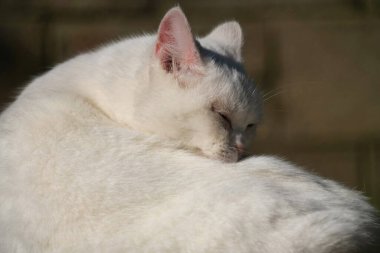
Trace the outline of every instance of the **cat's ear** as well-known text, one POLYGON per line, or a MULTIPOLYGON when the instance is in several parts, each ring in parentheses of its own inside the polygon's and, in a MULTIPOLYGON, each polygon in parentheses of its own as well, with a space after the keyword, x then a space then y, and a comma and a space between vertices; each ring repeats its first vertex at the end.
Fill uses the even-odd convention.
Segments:
POLYGON ((191 30, 185 15, 179 7, 174 7, 168 11, 161 21, 158 32, 157 40, 155 46, 155 54, 159 59, 164 70, 174 73, 178 78, 192 74, 202 74, 202 61, 194 40, 191 30))
POLYGON ((229 21, 219 25, 210 32, 204 39, 206 39, 213 42, 219 46, 221 50, 222 50, 230 57, 234 58, 235 60, 240 62, 242 59, 241 54, 241 50, 243 43, 243 35, 241 27, 238 22, 234 21, 229 21))

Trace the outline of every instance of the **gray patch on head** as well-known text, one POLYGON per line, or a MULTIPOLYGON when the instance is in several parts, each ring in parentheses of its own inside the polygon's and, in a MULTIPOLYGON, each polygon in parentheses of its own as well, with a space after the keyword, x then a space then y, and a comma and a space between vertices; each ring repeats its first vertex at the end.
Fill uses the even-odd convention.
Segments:
POLYGON ((231 57, 226 56, 219 53, 215 51, 205 48, 201 45, 199 41, 196 40, 195 42, 198 50, 203 60, 211 60, 217 65, 221 67, 236 71, 246 76, 247 75, 243 65, 240 63, 236 61, 231 57))
POLYGON ((210 49, 208 49, 202 46, 199 41, 195 40, 196 45, 199 52, 201 56, 202 60, 206 62, 211 61, 219 67, 223 71, 225 75, 230 75, 234 72, 237 72, 239 85, 243 86, 244 91, 246 91, 246 99, 254 103, 255 111, 257 119, 260 120, 262 117, 262 103, 261 94, 254 81, 248 76, 246 71, 243 65, 239 62, 232 58, 222 54, 210 49))

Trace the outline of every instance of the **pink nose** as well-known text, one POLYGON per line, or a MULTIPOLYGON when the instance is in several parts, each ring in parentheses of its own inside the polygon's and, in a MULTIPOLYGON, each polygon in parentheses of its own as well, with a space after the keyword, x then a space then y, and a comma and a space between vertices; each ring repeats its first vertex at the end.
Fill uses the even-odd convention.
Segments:
POLYGON ((237 134, 235 138, 235 147, 239 155, 243 154, 245 150, 245 145, 244 145, 242 140, 243 136, 241 134, 237 134))
POLYGON ((239 154, 243 153, 245 149, 245 147, 242 143, 238 142, 235 144, 235 146, 239 154))

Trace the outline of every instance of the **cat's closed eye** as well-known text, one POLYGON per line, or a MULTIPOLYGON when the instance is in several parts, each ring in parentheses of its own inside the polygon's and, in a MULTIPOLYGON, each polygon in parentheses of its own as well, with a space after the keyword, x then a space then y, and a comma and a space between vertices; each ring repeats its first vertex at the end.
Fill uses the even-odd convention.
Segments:
POLYGON ((246 128, 246 130, 248 130, 256 127, 256 124, 250 123, 252 124, 248 124, 246 128))
POLYGON ((217 114, 218 114, 218 115, 222 121, 223 124, 226 128, 231 129, 232 127, 232 123, 229 117, 219 109, 217 109, 215 105, 212 105, 211 107, 211 111, 217 114))
POLYGON ((217 112, 219 116, 220 116, 223 121, 224 125, 226 125, 229 129, 232 128, 232 124, 230 119, 223 113, 219 112, 217 112))

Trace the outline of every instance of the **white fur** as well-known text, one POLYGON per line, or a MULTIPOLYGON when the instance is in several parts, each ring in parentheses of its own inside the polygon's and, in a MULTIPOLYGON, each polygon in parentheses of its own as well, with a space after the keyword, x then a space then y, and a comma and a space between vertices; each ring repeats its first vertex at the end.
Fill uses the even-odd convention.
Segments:
MULTIPOLYGON (((210 117, 214 117, 205 107, 211 95, 217 97, 224 96, 226 104, 233 96, 228 94, 235 91, 228 87, 231 81, 222 78, 217 67, 210 63, 205 67, 206 74, 185 89, 180 87, 174 77, 163 70, 158 59, 154 57, 155 36, 145 36, 123 41, 91 53, 81 55, 56 67, 51 71, 33 81, 0 117, 0 252, 195 252, 277 253, 294 252, 347 252, 369 236, 367 228, 372 222, 372 209, 360 195, 333 182, 307 173, 292 165, 272 157, 253 157, 238 163, 225 163, 195 154, 190 147, 197 147, 212 156, 212 144, 221 137, 216 131, 222 131, 210 117)), ((239 123, 248 118, 240 115, 239 123)))
POLYGON ((213 49, 223 53, 233 58, 238 61, 242 61, 241 53, 241 49, 243 44, 243 37, 241 28, 239 24, 235 21, 229 21, 231 22, 226 22, 218 26, 206 37, 205 41, 205 45, 213 49))

